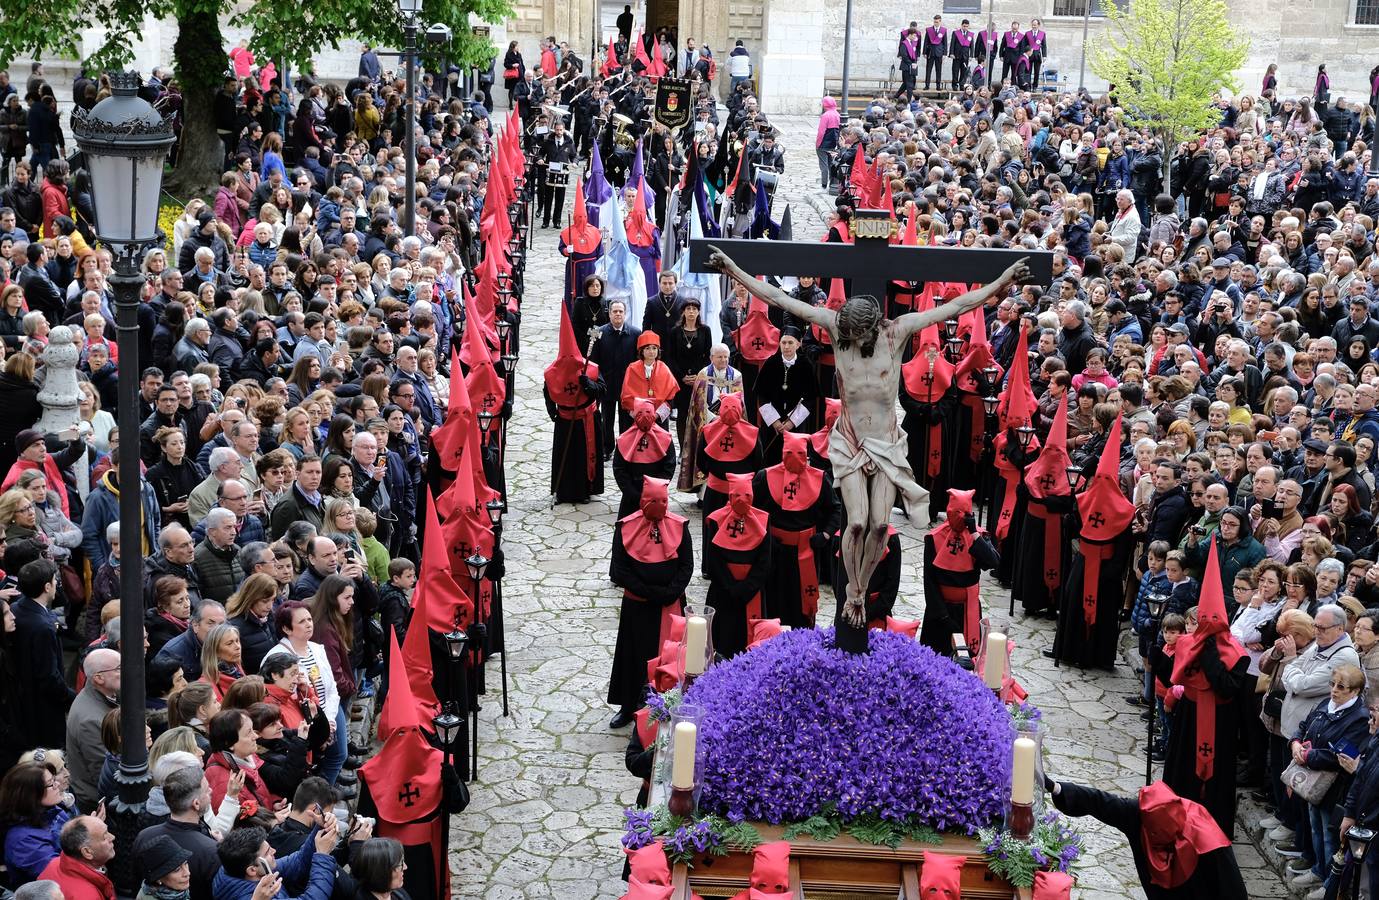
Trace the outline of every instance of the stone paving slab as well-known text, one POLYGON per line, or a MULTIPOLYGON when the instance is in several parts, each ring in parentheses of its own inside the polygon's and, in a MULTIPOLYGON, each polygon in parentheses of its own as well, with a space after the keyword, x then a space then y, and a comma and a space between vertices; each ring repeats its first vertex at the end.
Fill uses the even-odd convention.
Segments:
MULTIPOLYGON (((624 894, 620 843, 623 807, 633 804, 639 785, 622 763, 629 730, 608 731, 612 709, 604 703, 621 593, 607 579, 607 564, 618 493, 610 472, 605 480, 609 492, 585 506, 551 508, 548 486, 552 437, 541 394, 541 372, 554 356, 563 272, 554 230, 537 230, 529 261, 516 406, 509 428, 510 506, 503 525, 509 572, 504 587, 511 717, 502 718, 497 664, 489 668, 489 692, 480 716, 480 768, 468 811, 452 819, 451 858, 456 897, 495 900, 612 900, 624 894)), ((1137 711, 1121 699, 1136 689, 1130 668, 1121 664, 1114 673, 1054 667, 1041 653, 1052 641, 1052 622, 1016 618, 1009 629, 1015 644, 1013 669, 1043 711, 1049 730, 1045 764, 1049 772, 1129 794, 1143 783, 1146 734, 1137 711)), ((790 201, 796 240, 817 238, 832 202, 818 188, 811 118, 778 118, 789 162, 776 202, 790 201)), ((1088 849, 1075 896, 1089 900, 1142 899, 1124 837, 1085 819, 1088 849)), ((897 516, 906 558, 896 615, 915 619, 923 615, 920 556, 922 533, 897 516)), ((1287 897, 1275 874, 1249 844, 1237 847, 1254 898, 1287 897)), ((689 518, 698 548, 699 515, 689 494, 672 494, 672 509, 689 518)), ((1005 612, 1009 596, 994 585, 982 585, 987 607, 1005 612)), ((702 600, 708 586, 697 575, 687 593, 702 600)))

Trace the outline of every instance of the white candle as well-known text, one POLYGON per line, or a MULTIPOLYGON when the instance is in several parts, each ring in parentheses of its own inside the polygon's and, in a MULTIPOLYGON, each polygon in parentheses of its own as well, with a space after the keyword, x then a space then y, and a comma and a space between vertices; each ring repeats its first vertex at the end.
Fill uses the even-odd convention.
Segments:
MULTIPOLYGON (((1033 802, 1036 744, 1031 738, 1019 738, 1014 741, 1013 752, 1012 783, 1011 799, 1013 803, 1029 804, 1033 802)), ((678 746, 677 748, 677 764, 678 762, 678 746)))
POLYGON ((697 726, 694 722, 683 721, 676 724, 673 737, 672 788, 693 789, 695 781, 695 769, 697 734, 697 726))
POLYGON ((702 616, 691 616, 686 620, 685 633, 685 642, 686 650, 685 671, 686 675, 700 675, 705 671, 707 651, 708 629, 708 623, 706 618, 702 616))
POLYGON ((1007 638, 1005 634, 995 632, 988 634, 984 668, 984 682, 990 688, 998 691, 1002 689, 1007 659, 1007 638))

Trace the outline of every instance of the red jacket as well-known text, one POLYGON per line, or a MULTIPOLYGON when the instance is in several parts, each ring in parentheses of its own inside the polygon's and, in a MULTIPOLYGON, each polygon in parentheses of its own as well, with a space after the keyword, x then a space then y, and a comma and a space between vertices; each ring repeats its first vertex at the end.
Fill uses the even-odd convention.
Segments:
POLYGON ((76 859, 60 853, 45 868, 39 876, 39 880, 49 880, 58 883, 66 900, 114 900, 115 894, 112 883, 106 875, 76 859))
POLYGON ((58 216, 71 216, 71 208, 68 198, 66 186, 55 184, 45 178, 41 188, 41 194, 43 213, 43 237, 56 237, 52 227, 52 222, 58 216))
POLYGON ((229 778, 234 771, 242 771, 245 776, 244 786, 239 797, 242 816, 253 815, 246 802, 251 796, 259 808, 271 812, 274 804, 281 799, 267 788, 257 770, 243 769, 229 759, 228 752, 214 752, 207 755, 205 773, 212 792, 212 805, 218 810, 226 794, 229 778))

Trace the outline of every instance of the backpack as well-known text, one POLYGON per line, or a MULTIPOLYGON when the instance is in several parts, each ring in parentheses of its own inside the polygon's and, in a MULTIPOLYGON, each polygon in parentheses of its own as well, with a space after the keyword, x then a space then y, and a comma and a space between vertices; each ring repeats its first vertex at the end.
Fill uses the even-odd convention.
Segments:
POLYGON ((716 78, 717 65, 716 60, 712 57, 708 57, 707 63, 708 61, 706 80, 711 82, 716 78))

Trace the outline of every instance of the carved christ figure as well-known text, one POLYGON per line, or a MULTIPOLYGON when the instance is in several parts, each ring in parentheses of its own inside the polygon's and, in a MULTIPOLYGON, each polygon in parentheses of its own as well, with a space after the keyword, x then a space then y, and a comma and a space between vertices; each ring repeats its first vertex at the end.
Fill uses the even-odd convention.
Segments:
POLYGON ((923 313, 908 313, 895 320, 883 319, 878 299, 863 295, 851 297, 836 311, 803 302, 741 270, 721 249, 714 248, 707 265, 743 284, 750 293, 796 317, 828 330, 835 352, 837 379, 842 411, 829 439, 829 460, 848 515, 840 549, 847 576, 844 616, 853 627, 864 627, 865 589, 884 552, 888 537, 889 516, 899 489, 909 502, 911 520, 920 516, 929 494, 916 483, 907 459, 906 439, 898 424, 896 406, 903 350, 913 336, 929 325, 955 318, 1031 277, 1024 257, 1008 268, 996 281, 923 313))

